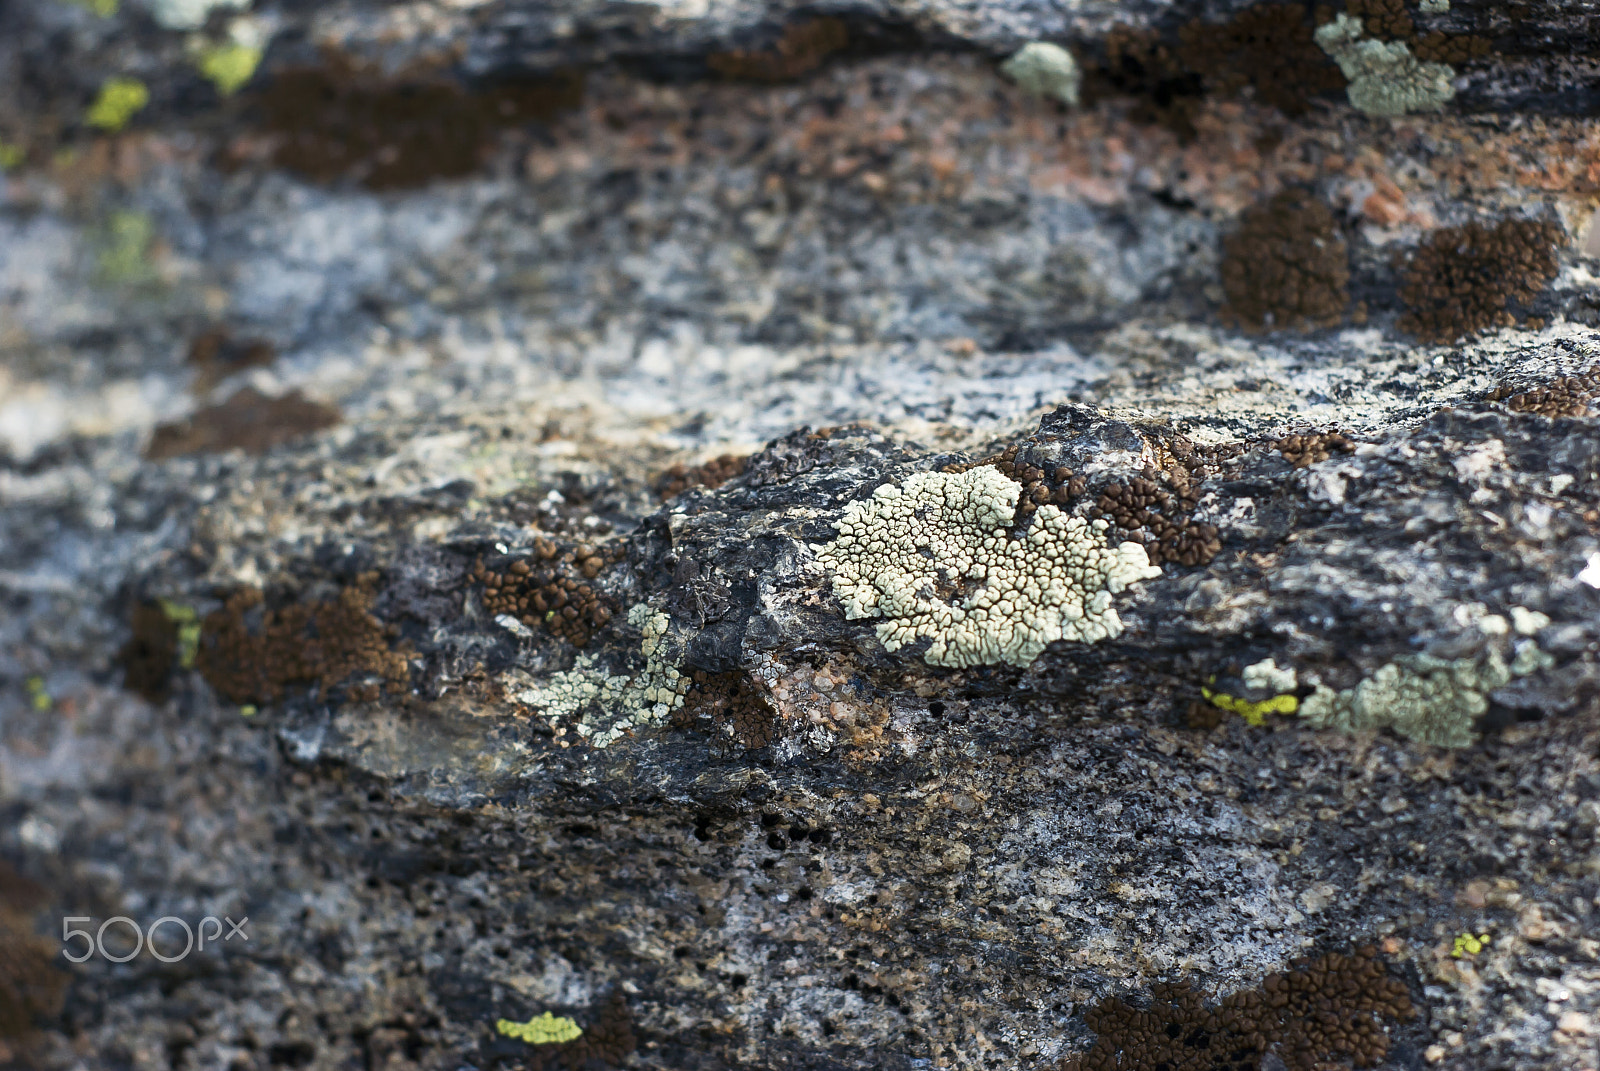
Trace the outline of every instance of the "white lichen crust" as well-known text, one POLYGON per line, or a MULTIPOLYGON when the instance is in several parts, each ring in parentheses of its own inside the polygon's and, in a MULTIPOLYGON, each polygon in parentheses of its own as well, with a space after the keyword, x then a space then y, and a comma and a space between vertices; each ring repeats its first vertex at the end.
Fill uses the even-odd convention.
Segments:
POLYGON ((1111 548, 1103 537, 1108 523, 1069 516, 1053 505, 1040 506, 1026 535, 1014 539, 1009 532, 1022 485, 985 465, 957 474, 934 472, 914 474, 902 486, 884 485, 869 500, 852 503, 836 526, 839 538, 818 550, 848 619, 883 618, 876 634, 891 653, 924 638, 931 641, 924 660, 931 665, 961 667, 1003 662, 1026 667, 1052 641, 1063 639, 1090 643, 1119 635, 1123 626, 1110 600, 1130 584, 1161 575, 1139 544, 1126 542, 1111 548))
POLYGON ((666 656, 664 643, 670 627, 670 617, 640 602, 629 610, 628 623, 642 632, 641 651, 647 663, 639 674, 612 674, 597 666, 595 655, 580 655, 572 669, 551 674, 546 682, 520 693, 516 698, 540 711, 555 728, 569 722, 595 748, 605 748, 636 727, 661 724, 682 702, 690 682, 666 656))

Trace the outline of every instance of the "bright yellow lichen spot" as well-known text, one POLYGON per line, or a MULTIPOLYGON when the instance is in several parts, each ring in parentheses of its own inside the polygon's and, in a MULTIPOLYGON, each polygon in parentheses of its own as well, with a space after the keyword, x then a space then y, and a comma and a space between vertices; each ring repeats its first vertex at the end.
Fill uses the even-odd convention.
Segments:
POLYGON ((43 712, 50 711, 52 704, 52 700, 46 689, 45 680, 39 676, 34 676, 27 679, 25 686, 30 698, 30 704, 36 711, 43 712))
POLYGON ((1204 698, 1218 708, 1238 714, 1253 726, 1262 726, 1267 714, 1293 714, 1298 710, 1299 698, 1292 694, 1282 694, 1260 701, 1251 701, 1214 691, 1209 686, 1202 686, 1201 691, 1204 698))
POLYGON ((582 1035, 582 1030, 573 1019, 566 1017, 556 1017, 548 1011, 524 1023, 503 1019, 497 1020, 496 1029, 500 1034, 521 1040, 529 1044, 550 1044, 572 1041, 582 1035))
POLYGON ((104 83, 97 98, 86 114, 85 119, 89 125, 108 132, 120 131, 134 115, 149 103, 149 90, 140 80, 128 78, 111 78, 104 83))
POLYGON ((254 74, 263 56, 263 49, 258 46, 234 42, 205 47, 199 54, 197 66, 202 74, 212 82, 222 96, 230 96, 245 85, 254 74))
POLYGON ((1484 950, 1491 942, 1490 934, 1484 933, 1476 936, 1467 932, 1463 932, 1454 938, 1451 956, 1458 959, 1464 956, 1475 956, 1484 950))

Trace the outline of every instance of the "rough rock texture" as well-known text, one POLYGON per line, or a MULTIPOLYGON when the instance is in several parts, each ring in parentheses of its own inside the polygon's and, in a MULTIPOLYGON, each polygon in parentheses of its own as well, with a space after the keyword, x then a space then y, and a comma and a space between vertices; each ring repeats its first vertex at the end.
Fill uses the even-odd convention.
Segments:
MULTIPOLYGON (((30 1, 0 7, 0 1062, 39 1068, 1046 1068, 1102 1065, 1118 1038, 1204 1066, 1229 1038, 1253 1069, 1370 1057, 1387 1068, 1591 1068, 1600 1064, 1600 248, 1595 15, 1582 4, 1350 4, 1371 38, 1456 70, 1441 111, 1380 120, 1360 113, 1312 35, 1341 11, 1291 5, 587 3, 228 4, 30 1), (881 490, 978 472, 1013 504, 1005 553, 1057 520, 1143 551, 1162 571, 1107 595, 1122 629, 1091 644, 1056 639, 1024 665, 931 666, 921 641, 887 651, 870 619, 850 620, 821 548, 881 490), (61 959, 62 918, 249 919, 249 936, 174 959, 174 928, 127 962, 61 959), (1039 37, 1070 48, 1084 76, 1080 109, 1033 97, 998 74, 999 62, 1039 37), (89 118, 113 78, 147 96, 117 123, 89 118), (1249 256, 1301 273, 1280 293, 1249 256)), ((979 599, 983 577, 936 578, 919 600, 979 599)))

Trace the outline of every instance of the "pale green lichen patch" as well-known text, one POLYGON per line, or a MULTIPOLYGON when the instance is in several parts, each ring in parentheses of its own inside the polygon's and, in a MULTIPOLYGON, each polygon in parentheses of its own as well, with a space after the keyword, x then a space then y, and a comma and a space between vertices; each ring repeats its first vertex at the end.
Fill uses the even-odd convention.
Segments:
POLYGON ((103 84, 97 97, 85 115, 85 120, 89 125, 107 132, 119 132, 136 113, 149 103, 149 91, 145 84, 137 79, 116 77, 109 79, 103 84))
POLYGON ((611 673, 600 666, 595 655, 581 654, 571 670, 552 673, 545 682, 518 694, 517 698, 540 711, 558 731, 572 723, 578 734, 594 747, 605 748, 635 728, 661 724, 681 704, 691 682, 668 656, 666 643, 670 628, 669 616, 641 602, 630 609, 628 623, 642 632, 641 652, 646 666, 637 674, 611 673))
POLYGON ((1050 97, 1070 107, 1075 107, 1079 102, 1079 93, 1082 76, 1079 67, 1071 53, 1060 46, 1046 42, 1033 42, 1024 46, 1001 65, 1001 72, 1017 84, 1019 88, 1032 95, 1050 97))
POLYGON ((568 1017, 558 1017, 547 1011, 525 1023, 520 1023, 502 1018, 496 1022, 496 1029, 499 1033, 534 1045, 563 1043, 575 1040, 582 1035, 583 1031, 574 1020, 568 1017))
POLYGON ((1299 714, 1315 727, 1354 731, 1388 728, 1409 739, 1444 747, 1469 747, 1477 738, 1472 723, 1488 710, 1488 694, 1517 677, 1552 665, 1553 659, 1534 644, 1524 640, 1510 665, 1492 648, 1481 658, 1444 659, 1424 654, 1399 656, 1353 688, 1337 691, 1319 684, 1313 694, 1300 703, 1299 714))
POLYGON ((197 65, 200 71, 217 89, 221 96, 230 96, 244 86, 254 74, 263 56, 263 49, 258 45, 230 41, 222 44, 205 46, 197 55, 197 65))
POLYGON ((1381 41, 1366 37, 1362 21, 1341 13, 1335 20, 1318 28, 1314 35, 1317 43, 1337 63, 1349 82, 1347 93, 1352 106, 1373 117, 1394 117, 1414 112, 1439 110, 1455 94, 1453 69, 1446 64, 1419 61, 1404 42, 1381 41))
POLYGON ((1055 639, 1090 643, 1119 635, 1123 629, 1111 598, 1135 582, 1161 575, 1140 544, 1125 542, 1113 548, 1104 540, 1108 522, 1071 517, 1052 504, 1038 507, 1027 534, 1015 538, 1009 532, 1022 486, 988 465, 957 473, 929 472, 912 475, 902 486, 884 485, 869 500, 852 503, 837 524, 838 539, 815 549, 832 574, 833 589, 849 619, 882 618, 876 634, 891 653, 925 638, 931 643, 924 657, 929 665, 962 667, 1003 662, 1026 667, 1055 639))

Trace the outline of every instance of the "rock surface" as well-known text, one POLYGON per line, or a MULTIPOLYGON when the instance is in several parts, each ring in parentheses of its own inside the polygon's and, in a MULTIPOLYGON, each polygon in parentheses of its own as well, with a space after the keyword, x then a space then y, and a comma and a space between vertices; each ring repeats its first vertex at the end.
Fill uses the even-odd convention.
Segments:
MULTIPOLYGON (((1372 945, 1419 1015, 1385 1019, 1381 1067, 1596 1068, 1600 1014, 1600 361, 1594 15, 1579 5, 1350 5, 1369 28, 1433 56, 1467 49, 1442 112, 1376 120, 1351 108, 1330 59, 1301 86, 1224 32, 1247 8, 1106 4, 662 5, 458 3, 138 7, 37 1, 0 7, 0 806, 0 1059, 29 1067, 222 1067, 1054 1068, 1089 1050, 1123 1001, 1158 1006, 1185 980, 1207 997, 1277 990, 1298 959, 1372 945), (1093 643, 1054 641, 1029 663, 942 668, 846 614, 823 553, 851 505, 920 474, 988 466, 1017 485, 1017 513, 990 538, 1025 541, 1040 517, 1077 517, 1161 567, 1109 597, 1122 631, 1093 643), (249 918, 248 935, 174 959, 59 961, 61 920, 249 918), (996 73, 1003 57, 1036 37, 1070 46, 1085 73, 1081 110, 1029 97, 996 73), (119 131, 83 119, 110 76, 140 79, 150 101, 119 131), (261 50, 235 97, 207 75, 227 45, 261 50), (496 1022, 570 1039, 532 1045, 496 1022)), ((944 576, 917 597, 959 609, 982 595, 981 578, 944 576)), ((1265 21, 1311 49, 1312 10, 1265 21)), ((1288 1043, 1240 1057, 1252 1067, 1298 1067, 1288 1043)))

